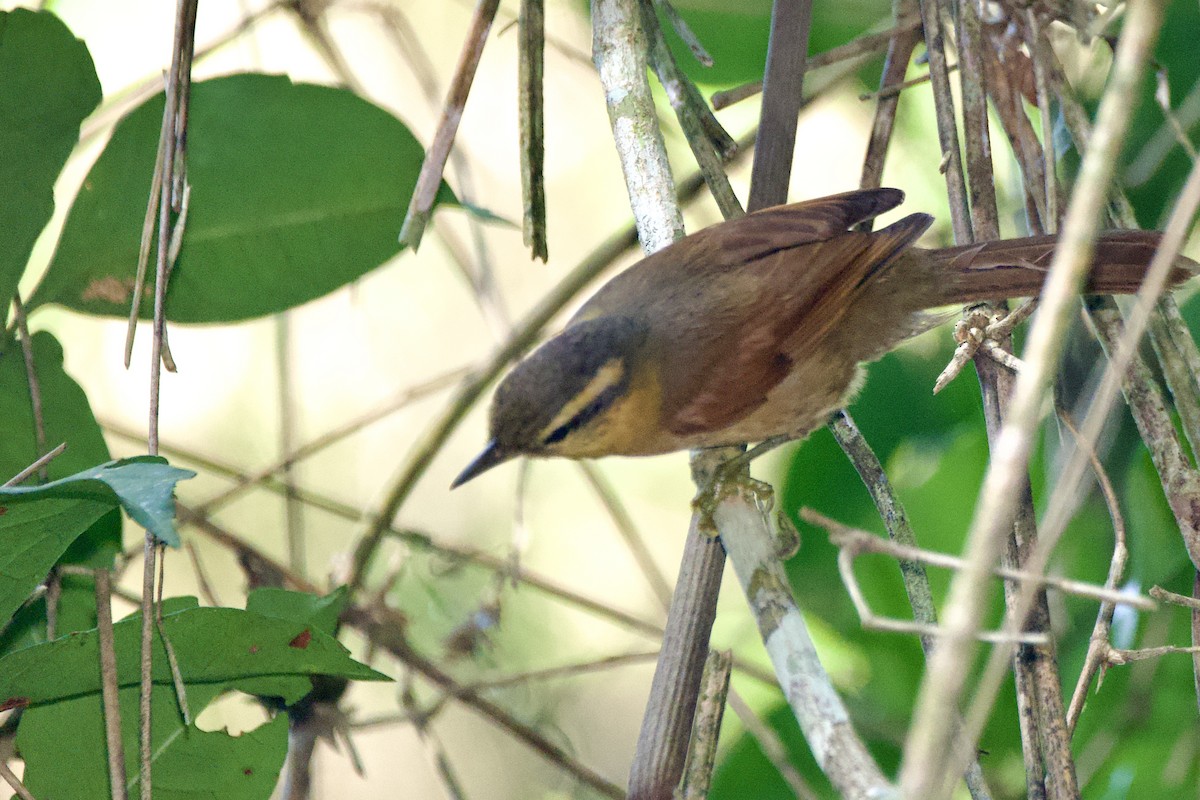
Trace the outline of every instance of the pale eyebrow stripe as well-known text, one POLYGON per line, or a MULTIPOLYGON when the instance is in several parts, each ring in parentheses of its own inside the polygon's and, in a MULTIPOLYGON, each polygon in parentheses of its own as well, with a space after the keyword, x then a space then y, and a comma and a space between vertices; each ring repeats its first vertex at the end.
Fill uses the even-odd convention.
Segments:
POLYGON ((557 415, 539 432, 538 439, 543 441, 559 428, 570 423, 605 391, 619 384, 625 378, 625 368, 621 359, 615 357, 607 362, 598 369, 594 376, 577 395, 564 405, 557 415))

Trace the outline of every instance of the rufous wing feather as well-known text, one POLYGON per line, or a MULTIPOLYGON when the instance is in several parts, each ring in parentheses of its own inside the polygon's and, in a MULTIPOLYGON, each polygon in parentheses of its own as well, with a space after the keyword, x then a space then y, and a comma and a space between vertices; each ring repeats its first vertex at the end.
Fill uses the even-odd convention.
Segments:
POLYGON ((818 350, 819 340, 838 324, 869 278, 887 267, 927 229, 933 219, 923 214, 915 214, 874 233, 845 232, 821 241, 779 251, 743 265, 743 269, 755 272, 755 280, 745 283, 756 288, 756 295, 736 310, 740 317, 708 328, 722 330, 722 338, 703 350, 722 355, 703 363, 693 363, 664 383, 664 407, 677 409, 664 424, 679 436, 726 428, 765 403, 768 392, 786 377, 792 368, 791 352, 818 350))

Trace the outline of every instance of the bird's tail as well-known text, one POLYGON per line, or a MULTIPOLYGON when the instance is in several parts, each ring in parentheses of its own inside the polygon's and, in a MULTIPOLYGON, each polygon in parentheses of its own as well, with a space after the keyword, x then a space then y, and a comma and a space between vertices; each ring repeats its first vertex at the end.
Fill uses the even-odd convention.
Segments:
MULTIPOLYGON (((1058 241, 1054 235, 995 241, 927 251, 934 274, 942 278, 937 283, 944 304, 978 302, 984 300, 1038 295, 1058 241)), ((1161 239, 1161 233, 1154 231, 1108 231, 1098 239, 1085 292, 1097 294, 1133 293, 1138 290, 1161 239)), ((1169 285, 1173 286, 1200 272, 1200 264, 1183 256, 1177 256, 1169 278, 1169 285)))

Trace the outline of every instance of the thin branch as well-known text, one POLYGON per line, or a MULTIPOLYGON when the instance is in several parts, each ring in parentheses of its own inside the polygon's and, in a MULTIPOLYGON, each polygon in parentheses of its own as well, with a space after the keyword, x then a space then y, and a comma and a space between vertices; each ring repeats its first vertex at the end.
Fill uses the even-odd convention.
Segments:
POLYGON ((0 776, 13 790, 16 796, 21 798, 21 800, 37 800, 15 774, 4 759, 0 759, 0 776))
MULTIPOLYGON (((847 526, 808 508, 801 508, 801 519, 829 530, 830 541, 853 558, 862 553, 886 554, 898 560, 925 564, 950 570, 960 570, 966 565, 964 559, 946 554, 905 545, 882 539, 872 533, 847 526)), ((1007 582, 1052 588, 1069 595, 1100 602, 1124 605, 1136 610, 1151 612, 1158 610, 1154 601, 1137 594, 1103 587, 1086 582, 997 565, 989 572, 1007 582)))
POLYGON ((649 65, 647 61, 648 41, 641 19, 641 0, 599 0, 592 5, 594 61, 604 90, 612 131, 640 241, 645 252, 652 253, 683 236, 683 224, 661 132, 658 127, 654 101, 646 75, 649 65))
POLYGON ((723 162, 726 155, 732 155, 733 141, 717 120, 690 79, 678 68, 649 2, 642 0, 640 4, 643 22, 650 44, 649 54, 652 67, 667 96, 706 183, 724 218, 728 219, 740 216, 744 213, 725 172, 723 162))
MULTIPOLYGON (((37 458, 38 463, 47 451, 47 442, 40 384, 35 366, 31 339, 24 306, 20 293, 16 292, 13 298, 14 315, 20 338, 30 400, 37 458)), ((48 479, 43 461, 38 467, 40 482, 45 483, 48 479)))
POLYGON ((929 66, 929 70, 934 97, 939 140, 950 211, 956 242, 963 244, 973 241, 969 225, 969 212, 951 88, 945 50, 944 34, 936 0, 919 0, 929 66))
MULTIPOLYGON (((1161 8, 1154 2, 1133 5, 1119 44, 1114 69, 1099 110, 1098 122, 1081 171, 1025 351, 1027 368, 1018 376, 1008 418, 998 436, 967 543, 967 567, 952 580, 944 625, 950 633, 934 653, 915 706, 915 719, 905 748, 900 777, 901 788, 908 796, 937 798, 945 796, 944 781, 959 770, 948 762, 950 724, 976 647, 973 636, 979 625, 984 597, 984 576, 1000 554, 1005 530, 1011 526, 1043 400, 1056 367, 1072 306, 1092 254, 1109 185, 1132 110, 1128 100, 1138 84, 1161 23, 1161 8)), ((960 749, 970 751, 977 735, 970 719, 960 749)))
POLYGON ((656 598, 665 610, 669 609, 672 592, 672 588, 665 575, 654 559, 637 527, 609 482, 595 466, 587 461, 582 461, 577 465, 592 490, 604 506, 613 522, 614 526, 625 543, 656 598))
POLYGON ((812 20, 812 0, 775 0, 772 7, 771 30, 763 83, 763 99, 751 177, 749 211, 757 210, 786 202, 791 175, 796 133, 803 94, 803 86, 812 20))
MULTIPOLYGON (((880 80, 880 99, 877 103, 870 137, 864 158, 860 184, 861 188, 878 188, 881 184, 883 168, 892 137, 899 100, 899 93, 883 97, 882 92, 888 88, 902 83, 917 43, 921 39, 919 14, 916 9, 916 0, 893 0, 893 14, 896 24, 889 36, 887 54, 880 80)), ((867 220, 860 226, 860 230, 870 230, 874 220, 867 220)))
POLYGON ((353 606, 344 613, 343 620, 363 633, 377 646, 385 650, 450 696, 489 719, 549 761, 603 796, 620 799, 625 796, 623 791, 598 773, 584 765, 562 747, 549 740, 533 727, 525 723, 496 703, 482 696, 478 692, 459 684, 435 663, 413 650, 404 635, 405 624, 402 616, 396 611, 378 606, 369 609, 353 606))
POLYGON ((704 800, 708 797, 725 706, 730 687, 731 655, 729 651, 714 651, 710 652, 705 664, 696 709, 692 737, 680 786, 674 795, 681 800, 704 800))
POLYGON ((17 486, 24 482, 36 472, 44 472, 46 465, 55 458, 63 453, 67 448, 66 442, 62 442, 53 449, 38 458, 11 478, 0 485, 4 487, 17 486))
MULTIPOLYGON (((1121 512, 1115 489, 1094 447, 1082 436, 1065 410, 1059 408, 1058 415, 1061 422, 1071 434, 1077 447, 1085 450, 1113 523, 1114 535, 1113 553, 1105 583, 1106 588, 1115 589, 1122 580, 1128 556, 1125 521, 1121 512)), ((1090 639, 1088 650, 1067 710, 1066 721, 1069 731, 1073 733, 1086 700, 1087 690, 1096 674, 1104 663, 1104 653, 1110 645, 1108 638, 1116 604, 1105 602, 1100 606, 1090 639)), ((1160 600, 1151 588, 1150 596, 1160 600)))
MULTIPOLYGON (((165 148, 162 161, 155 280, 153 334, 151 353, 149 418, 147 449, 152 456, 158 454, 160 389, 165 333, 165 307, 173 213, 177 210, 173 191, 176 174, 185 175, 185 155, 187 106, 198 0, 178 0, 172 58, 167 82, 163 124, 165 148)), ((153 535, 146 531, 143 552, 143 574, 139 709, 140 753, 140 791, 142 800, 151 800, 152 792, 151 766, 152 760, 151 715, 153 639, 155 613, 154 602, 155 572, 159 548, 153 535)))
POLYGON ((548 256, 545 183, 544 176, 544 108, 543 76, 544 72, 544 0, 521 0, 519 22, 519 54, 518 67, 521 169, 524 212, 523 217, 523 235, 525 244, 531 247, 533 257, 546 261, 548 256))
POLYGON ((414 251, 418 248, 440 186, 445 168, 491 25, 499 5, 499 0, 479 0, 472 19, 446 100, 442 117, 433 141, 428 150, 399 235, 400 242, 411 247, 414 251))
MULTIPOLYGON (((194 506, 195 513, 211 514, 258 485, 267 484, 291 467, 321 452, 423 398, 449 387, 469 374, 467 368, 458 368, 410 388, 375 409, 332 429, 293 449, 286 450, 278 461, 248 475, 239 472, 229 476, 237 479, 235 485, 194 506)), ((285 494, 292 494, 303 501, 304 491, 279 479, 274 486, 285 494)), ((120 428, 110 423, 105 423, 105 427, 119 433, 123 433, 120 428)), ((217 472, 216 466, 209 462, 205 465, 217 472)))
MULTIPOLYGON (((920 20, 915 15, 905 16, 905 21, 888 30, 864 34, 844 44, 810 56, 806 62, 806 72, 812 72, 843 61, 859 61, 876 55, 890 46, 890 42, 919 30, 920 20)), ((714 92, 710 99, 714 110, 721 110, 758 94, 762 92, 763 81, 750 82, 727 90, 714 92)), ((911 0, 903 0, 906 4, 911 0)))
POLYGON ((94 572, 103 716, 107 747, 106 751, 112 800, 126 800, 128 793, 125 769, 125 760, 118 695, 118 678, 111 607, 112 593, 108 569, 99 569, 94 572))
MULTIPOLYGON (((709 648, 709 641, 725 564, 725 553, 720 543, 702 530, 703 514, 693 513, 686 540, 662 641, 661 653, 652 681, 629 777, 629 800, 665 800, 671 797, 682 776, 703 668, 709 648)), ((723 462, 729 450, 698 451, 692 460, 693 478, 697 485, 705 485, 716 466, 723 462)))
POLYGON ((287 560, 293 570, 304 573, 307 563, 303 513, 296 489, 293 455, 298 424, 293 371, 291 324, 291 314, 286 311, 276 316, 274 328, 275 339, 276 389, 279 417, 279 450, 282 458, 286 463, 281 467, 279 476, 284 489, 284 525, 286 537, 287 560))
POLYGON ((853 799, 886 796, 891 790, 887 781, 849 722, 849 715, 823 667, 807 631, 803 618, 788 588, 788 580, 775 551, 766 512, 767 502, 759 497, 758 489, 741 484, 726 486, 712 513, 758 625, 759 631, 789 703, 816 760, 840 796, 853 799))

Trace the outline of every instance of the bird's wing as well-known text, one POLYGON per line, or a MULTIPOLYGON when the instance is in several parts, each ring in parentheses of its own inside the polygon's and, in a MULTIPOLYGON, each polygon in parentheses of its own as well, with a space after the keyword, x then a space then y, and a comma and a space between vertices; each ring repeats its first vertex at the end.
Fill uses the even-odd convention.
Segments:
POLYGON ((845 233, 849 227, 894 208, 903 201, 904 193, 897 189, 881 188, 855 191, 766 209, 700 230, 652 254, 612 279, 581 307, 569 324, 610 314, 628 313, 630 304, 661 302, 670 304, 702 283, 720 279, 720 274, 765 259, 774 253, 830 239, 845 233))
POLYGON ((819 342, 840 322, 868 279, 889 265, 927 229, 933 218, 917 213, 875 233, 849 232, 786 249, 777 249, 742 266, 756 278, 748 281, 729 272, 719 278, 728 281, 728 291, 709 292, 725 298, 725 303, 696 318, 682 333, 689 351, 711 353, 711 357, 681 364, 663 379, 663 409, 675 409, 664 420, 669 430, 680 435, 719 430, 733 424, 763 404, 769 391, 782 381, 792 369, 792 353, 815 351, 819 342))

